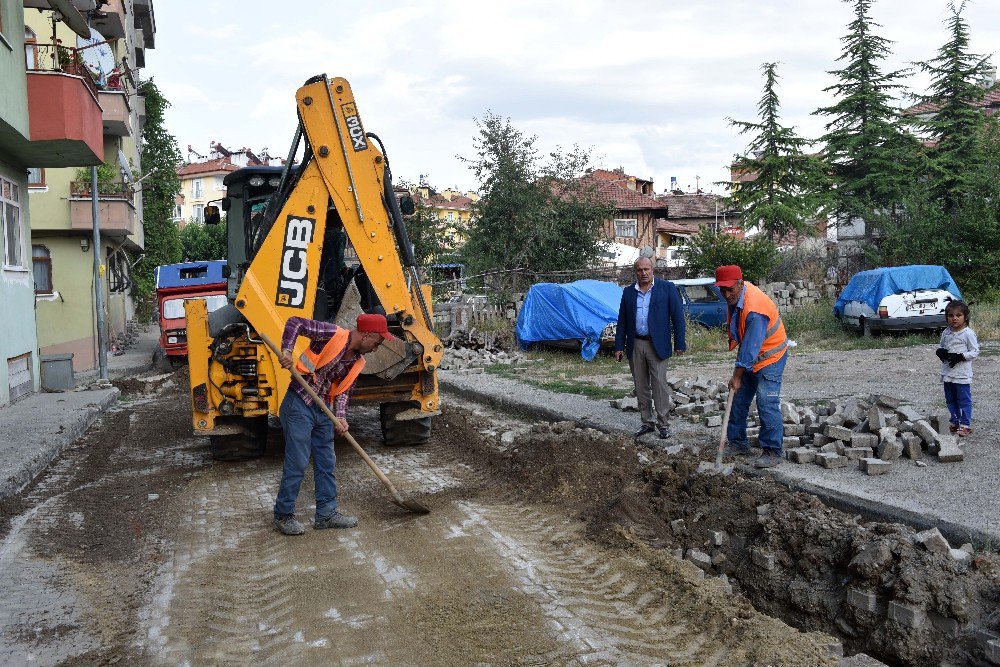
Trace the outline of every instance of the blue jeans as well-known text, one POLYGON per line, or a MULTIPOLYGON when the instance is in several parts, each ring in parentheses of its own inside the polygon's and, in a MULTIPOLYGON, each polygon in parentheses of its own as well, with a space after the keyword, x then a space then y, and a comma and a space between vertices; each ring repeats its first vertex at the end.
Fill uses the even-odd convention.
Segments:
POLYGON ((279 414, 284 433, 285 447, 283 474, 274 509, 275 518, 295 514, 295 503, 310 455, 313 460, 317 518, 329 516, 335 513, 337 492, 334 472, 336 461, 333 445, 333 425, 321 408, 315 404, 307 406, 294 390, 289 389, 280 408, 279 414))
POLYGON ((950 415, 950 420, 952 424, 967 426, 971 426, 972 418, 972 407, 971 384, 961 384, 948 382, 944 382, 944 391, 947 405, 950 415))
POLYGON ((750 406, 755 397, 760 421, 759 443, 762 449, 781 455, 784 430, 779 404, 783 371, 788 357, 787 351, 780 360, 756 372, 744 371, 741 384, 734 397, 727 432, 727 440, 733 448, 744 448, 748 447, 747 430, 747 422, 750 406))

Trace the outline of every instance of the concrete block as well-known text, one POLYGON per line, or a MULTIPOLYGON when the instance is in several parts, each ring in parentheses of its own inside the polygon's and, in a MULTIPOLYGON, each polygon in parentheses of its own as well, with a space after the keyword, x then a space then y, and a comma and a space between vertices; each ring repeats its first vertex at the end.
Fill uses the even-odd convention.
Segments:
POLYGON ((788 452, 788 457, 792 462, 800 464, 814 463, 817 457, 817 453, 814 449, 805 447, 800 447, 798 448, 790 449, 788 452))
POLYGON ((902 456, 904 448, 901 442, 894 439, 890 440, 885 440, 880 442, 876 450, 878 457, 884 461, 893 461, 897 460, 902 456))
POLYGON ((959 562, 964 562, 966 563, 971 561, 972 555, 968 552, 962 549, 950 549, 950 553, 953 559, 959 562))
POLYGON ((670 524, 672 532, 676 535, 683 535, 686 531, 686 522, 682 519, 676 519, 678 520, 671 521, 670 524))
POLYGON ((870 476, 885 474, 889 472, 892 466, 891 462, 885 461, 878 458, 864 458, 859 460, 859 466, 860 470, 870 476))
POLYGON ((984 649, 985 656, 993 665, 1000 665, 1000 640, 992 640, 987 642, 986 643, 984 649))
POLYGON ((898 434, 897 428, 891 426, 887 426, 878 430, 879 441, 887 440, 895 440, 898 434))
POLYGON ((884 428, 887 426, 884 413, 880 410, 878 406, 872 406, 868 412, 868 419, 870 430, 876 432, 880 429, 884 428))
POLYGON ((929 551, 936 554, 944 556, 950 556, 951 548, 947 540, 936 527, 916 534, 914 538, 917 543, 921 544, 929 551))
POLYGON ((788 449, 797 448, 802 444, 800 437, 796 436, 792 436, 788 437, 784 437, 782 443, 783 449, 788 450, 788 449))
POLYGON ((849 588, 847 592, 847 602, 852 606, 863 611, 874 612, 878 612, 878 596, 874 593, 853 588, 849 588))
POLYGON ((672 398, 676 404, 681 405, 685 405, 691 403, 691 398, 687 395, 683 393, 679 392, 674 392, 672 398))
POLYGON ((827 443, 818 447, 819 452, 824 453, 831 453, 840 454, 840 449, 842 446, 842 442, 834 440, 827 443))
POLYGON ((844 417, 842 413, 835 413, 826 418, 825 423, 832 426, 843 426, 845 422, 844 417))
POLYGON ((913 628, 918 628, 922 626, 926 618, 926 614, 923 610, 913 606, 903 604, 892 600, 888 605, 887 615, 889 619, 908 627, 913 628))
POLYGON ((947 636, 957 638, 961 629, 961 623, 955 619, 944 616, 933 611, 929 611, 927 615, 933 626, 935 628, 947 636))
POLYGON ((801 436, 805 435, 806 431, 806 425, 801 423, 797 424, 789 424, 785 423, 784 426, 784 434, 787 436, 801 436))
POLYGON ((693 563, 702 570, 705 571, 711 569, 712 565, 711 557, 707 554, 699 550, 693 549, 689 549, 685 555, 685 559, 693 563))
POLYGON ((844 450, 842 455, 851 460, 860 460, 866 458, 871 458, 873 455, 873 450, 869 447, 849 447, 844 450))
POLYGON ((931 417, 936 429, 939 434, 949 434, 950 432, 949 428, 950 424, 950 413, 946 410, 937 412, 931 417))
POLYGON ((848 459, 835 453, 820 452, 817 456, 816 462, 825 468, 829 469, 846 467, 850 464, 848 459))
POLYGON ((799 424, 801 420, 800 416, 794 405, 787 402, 780 402, 780 409, 782 416, 782 421, 789 424, 799 424))
POLYGON ((896 427, 900 433, 914 433, 914 428, 912 421, 902 421, 897 424, 896 427))
POLYGON ((872 395, 872 400, 879 405, 893 410, 898 408, 902 402, 900 398, 884 394, 880 394, 878 395, 872 395))
POLYGON ((709 530, 709 539, 710 543, 714 546, 724 546, 728 542, 729 538, 728 534, 724 531, 715 531, 709 530))
POLYGON ((775 558, 773 554, 757 549, 753 549, 751 552, 751 559, 754 564, 766 570, 773 570, 775 566, 775 558))
POLYGON ((903 450, 903 454, 909 458, 915 460, 920 458, 922 454, 921 439, 914 433, 904 433, 901 437, 903 450))
POLYGON ((896 426, 900 423, 898 416, 894 413, 885 413, 885 421, 886 425, 891 427, 896 426))
POLYGON ((856 448, 860 447, 873 448, 877 446, 879 439, 878 435, 875 433, 854 433, 850 439, 851 446, 856 448))
POLYGON ((919 420, 913 423, 914 431, 923 441, 929 445, 937 445, 938 441, 939 435, 930 425, 926 420, 919 420))
POLYGON ((939 435, 939 443, 938 460, 943 463, 956 462, 960 462, 964 460, 964 453, 958 445, 956 436, 948 434, 939 435))
POLYGON ((722 416, 718 415, 714 415, 705 417, 704 422, 705 427, 717 427, 722 425, 722 416))
POLYGON ((855 433, 848 428, 834 425, 829 422, 828 421, 825 434, 832 439, 843 441, 850 441, 853 434, 855 433))
POLYGON ((896 409, 896 414, 901 421, 905 421, 914 422, 923 418, 921 413, 911 406, 902 406, 896 409))
POLYGON ((826 435, 822 433, 814 433, 813 436, 813 447, 821 447, 829 443, 831 439, 826 435))

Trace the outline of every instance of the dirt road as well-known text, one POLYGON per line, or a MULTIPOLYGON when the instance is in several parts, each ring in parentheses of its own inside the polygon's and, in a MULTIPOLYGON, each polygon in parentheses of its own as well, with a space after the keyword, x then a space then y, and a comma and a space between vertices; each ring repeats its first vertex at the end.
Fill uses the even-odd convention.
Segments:
MULTIPOLYGON (((436 422, 433 443, 420 449, 387 450, 376 443, 372 411, 354 411, 355 434, 404 492, 433 508, 429 516, 407 515, 391 504, 358 457, 338 446, 338 480, 343 510, 359 515, 360 527, 346 531, 313 531, 296 538, 281 537, 270 525, 271 509, 280 473, 280 433, 273 433, 267 457, 243 464, 212 464, 205 441, 191 437, 184 386, 171 378, 151 396, 131 394, 19 497, 4 503, 0 551, 0 661, 4 664, 393 664, 762 664, 813 665, 830 663, 827 635, 801 632, 755 611, 743 597, 728 595, 719 579, 706 580, 640 542, 626 548, 593 538, 571 505, 544 501, 553 494, 525 488, 511 471, 498 468, 485 451, 501 445, 487 419, 453 408, 436 422)), ((300 499, 299 518, 311 516, 312 481, 307 478, 300 499)))

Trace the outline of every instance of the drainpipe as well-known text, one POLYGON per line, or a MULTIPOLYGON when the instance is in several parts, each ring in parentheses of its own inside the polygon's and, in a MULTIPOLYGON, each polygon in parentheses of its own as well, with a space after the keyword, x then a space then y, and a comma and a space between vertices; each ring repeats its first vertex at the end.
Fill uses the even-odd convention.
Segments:
POLYGON ((98 343, 99 379, 106 384, 108 380, 106 327, 104 303, 103 282, 101 272, 101 244, 98 211, 98 190, 97 167, 91 166, 91 192, 93 237, 92 250, 94 254, 93 265, 95 292, 95 301, 98 343))

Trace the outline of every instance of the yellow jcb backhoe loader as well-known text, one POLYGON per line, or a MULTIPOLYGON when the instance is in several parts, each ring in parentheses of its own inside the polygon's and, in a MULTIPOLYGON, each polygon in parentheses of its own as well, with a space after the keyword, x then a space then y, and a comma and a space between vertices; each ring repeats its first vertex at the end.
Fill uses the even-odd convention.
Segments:
MULTIPOLYGON (((284 167, 247 167, 231 173, 224 180, 226 191, 220 207, 227 212, 228 274, 228 305, 209 313, 203 300, 187 300, 186 311, 194 432, 210 436, 215 459, 236 460, 261 455, 267 438, 268 416, 276 416, 291 378, 259 337, 260 333, 279 343, 288 317, 297 316, 330 321, 351 328, 358 313, 384 312, 399 343, 387 342, 368 358, 351 401, 379 401, 383 436, 387 444, 421 444, 429 438, 431 417, 440 412, 436 371, 443 352, 441 342, 433 333, 430 286, 421 286, 384 148, 376 135, 366 133, 348 81, 323 75, 309 79, 296 93, 299 124, 284 167), (358 263, 345 261, 348 240, 358 263), (302 162, 292 165, 302 141, 304 146, 302 162)), ((218 207, 206 207, 206 224, 219 222, 218 207)), ((295 350, 296 357, 307 347, 308 341, 300 338, 295 350)))

